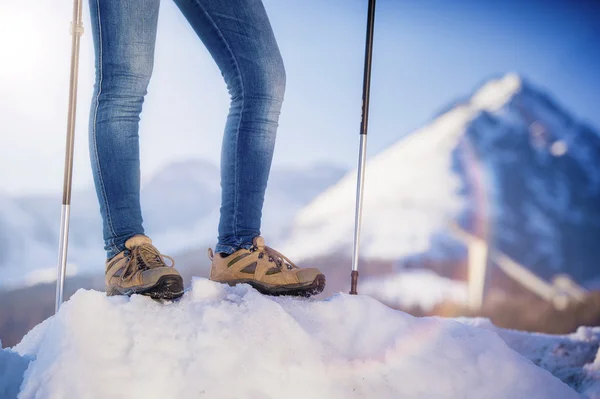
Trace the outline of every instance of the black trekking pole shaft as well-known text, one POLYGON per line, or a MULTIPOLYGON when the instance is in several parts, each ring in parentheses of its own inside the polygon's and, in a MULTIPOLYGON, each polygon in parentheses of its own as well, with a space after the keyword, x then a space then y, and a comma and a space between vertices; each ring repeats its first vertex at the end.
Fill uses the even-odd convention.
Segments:
POLYGON ((80 38, 83 34, 82 15, 82 0, 74 0, 73 5, 73 14, 71 24, 72 45, 71 51, 70 80, 66 146, 65 157, 63 196, 61 211, 61 224, 60 229, 58 263, 56 292, 55 305, 55 313, 58 311, 63 301, 63 294, 66 271, 70 210, 74 146, 74 136, 76 117, 77 87, 78 80, 79 58, 80 38))
POLYGON ((369 106, 371 75, 373 41, 375 10, 375 0, 369 0, 368 5, 367 27, 366 36, 365 53, 363 87, 362 102, 362 109, 360 133, 360 144, 357 181, 356 210, 355 217, 354 243, 351 278, 351 287, 350 294, 357 295, 359 247, 362 213, 363 197, 364 179, 367 137, 369 106))

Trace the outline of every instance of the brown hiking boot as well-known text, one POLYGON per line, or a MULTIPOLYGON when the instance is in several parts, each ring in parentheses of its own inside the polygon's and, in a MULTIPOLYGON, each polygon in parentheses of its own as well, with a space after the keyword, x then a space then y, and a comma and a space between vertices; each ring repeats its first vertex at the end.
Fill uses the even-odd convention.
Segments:
POLYGON ((212 248, 208 250, 209 258, 212 262, 210 276, 211 280, 232 285, 246 283, 252 286, 260 292, 269 295, 290 295, 307 297, 321 293, 325 286, 325 276, 316 268, 300 268, 295 265, 286 257, 277 251, 265 245, 263 237, 256 237, 253 241, 253 247, 249 250, 241 249, 225 257, 220 254, 213 254, 212 248))
POLYGON ((183 279, 174 267, 173 259, 162 254, 153 246, 150 238, 143 235, 137 235, 126 241, 125 245, 127 249, 106 262, 105 287, 107 296, 140 294, 149 296, 156 299, 174 299, 183 295, 183 279), (172 266, 166 266, 164 258, 170 259, 172 266))

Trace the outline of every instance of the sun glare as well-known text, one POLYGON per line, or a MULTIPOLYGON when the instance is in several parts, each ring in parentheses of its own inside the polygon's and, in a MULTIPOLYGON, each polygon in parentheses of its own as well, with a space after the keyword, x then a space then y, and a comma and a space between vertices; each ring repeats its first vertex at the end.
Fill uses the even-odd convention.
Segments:
POLYGON ((40 75, 40 70, 52 60, 53 36, 44 29, 53 25, 45 21, 40 14, 27 8, 28 6, 17 4, 0 4, 0 46, 2 62, 0 62, 0 91, 8 90, 12 92, 18 90, 21 85, 29 85, 36 75, 40 75))

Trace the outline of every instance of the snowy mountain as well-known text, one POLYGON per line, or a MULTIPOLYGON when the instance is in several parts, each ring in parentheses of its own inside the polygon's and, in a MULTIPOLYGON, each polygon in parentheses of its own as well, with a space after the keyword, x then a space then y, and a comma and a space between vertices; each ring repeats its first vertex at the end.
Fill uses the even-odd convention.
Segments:
MULTIPOLYGON (((201 160, 187 160, 170 165, 143 183, 141 198, 146 231, 164 253, 173 254, 191 247, 214 245, 216 239, 220 200, 219 171, 216 166, 201 160)), ((0 194, 0 268, 4 276, 0 283, 0 289, 53 281, 56 275, 56 268, 61 200, 59 195, 12 197, 0 194)), ((294 214, 322 191, 342 176, 344 171, 332 165, 317 165, 306 168, 274 167, 268 188, 262 229, 274 237, 282 237, 294 214)), ((99 273, 103 271, 101 265, 104 258, 99 211, 95 191, 74 192, 72 199, 69 248, 69 273, 99 273)))
POLYGON ((66 397, 105 398, 143 397, 148 398, 362 398, 558 398, 600 397, 599 366, 597 356, 600 331, 596 328, 580 328, 577 333, 565 336, 551 336, 498 329, 485 320, 467 319, 418 318, 391 309, 368 297, 339 294, 326 301, 264 296, 246 285, 231 287, 198 278, 179 302, 162 304, 143 296, 107 297, 101 292, 80 290, 53 316, 36 327, 14 348, 0 350, 0 397, 42 398, 66 397))
MULTIPOLYGON (((492 242, 498 248, 546 278, 563 271, 584 282, 598 276, 597 260, 600 256, 600 198, 600 134, 572 117, 549 97, 527 84, 521 84, 520 89, 497 113, 484 112, 467 127, 465 144, 455 151, 458 159, 476 158, 487 172, 490 209, 488 221, 492 242)), ((483 221, 485 215, 470 214, 471 226, 476 218, 483 221)), ((458 161, 459 169, 466 170, 469 164, 458 161)), ((471 182, 467 190, 471 195, 477 190, 471 182)))
MULTIPOLYGON (((595 261, 600 255, 600 193, 600 134, 573 118, 546 95, 517 75, 510 74, 485 83, 467 100, 456 103, 424 127, 410 134, 367 162, 360 255, 373 258, 400 259, 418 254, 441 258, 462 248, 449 234, 449 224, 457 221, 477 235, 488 234, 493 245, 544 277, 549 277, 559 272, 567 272, 583 283, 600 274, 595 261)), ((351 172, 298 213, 289 241, 281 249, 293 258, 304 257, 298 249, 310 246, 315 257, 335 253, 351 254, 354 223, 356 172, 351 172)))

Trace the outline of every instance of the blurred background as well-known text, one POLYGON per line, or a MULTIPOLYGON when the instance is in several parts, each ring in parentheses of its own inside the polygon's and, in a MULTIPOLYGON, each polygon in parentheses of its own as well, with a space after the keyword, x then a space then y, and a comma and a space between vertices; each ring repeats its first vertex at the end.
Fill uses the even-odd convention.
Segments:
MULTIPOLYGON (((573 332, 578 325, 599 325, 600 314, 600 142, 600 1, 505 1, 381 0, 377 3, 359 292, 416 315, 485 316, 500 326, 553 333, 573 332)), ((320 298, 348 291, 352 246, 367 0, 264 0, 286 65, 287 87, 264 211, 263 234, 269 243, 303 266, 315 265, 327 272, 328 286, 320 298)), ((0 338, 4 347, 18 344, 24 333, 53 313, 61 202, 69 75, 71 2, 0 0, 0 265, 0 338)), ((144 220, 147 232, 161 251, 175 258, 188 283, 192 276, 208 276, 207 247, 216 244, 219 201, 219 160, 221 140, 229 99, 218 68, 172 2, 161 3, 154 74, 142 113, 141 137, 144 220)), ((87 122, 94 80, 92 39, 86 1, 82 36, 67 295, 80 288, 103 290, 104 257, 99 210, 92 183, 87 146, 87 122)))

